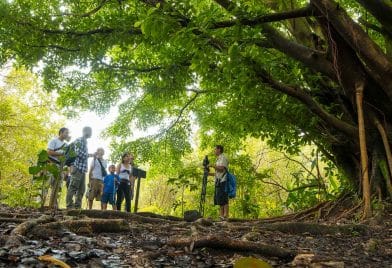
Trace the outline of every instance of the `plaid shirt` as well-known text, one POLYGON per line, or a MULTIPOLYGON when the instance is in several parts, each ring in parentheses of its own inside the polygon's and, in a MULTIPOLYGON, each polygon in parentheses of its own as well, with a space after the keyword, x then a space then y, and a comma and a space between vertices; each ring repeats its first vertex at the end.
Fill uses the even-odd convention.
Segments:
POLYGON ((87 140, 84 138, 82 137, 75 140, 75 149, 76 155, 77 155, 74 163, 74 167, 75 167, 80 171, 83 173, 86 173, 88 169, 88 157, 87 140))

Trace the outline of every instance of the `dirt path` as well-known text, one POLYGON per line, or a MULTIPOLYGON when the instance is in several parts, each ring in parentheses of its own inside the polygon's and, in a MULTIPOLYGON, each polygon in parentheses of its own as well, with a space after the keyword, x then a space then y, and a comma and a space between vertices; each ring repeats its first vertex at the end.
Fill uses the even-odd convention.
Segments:
POLYGON ((114 212, 103 213, 99 211, 62 213, 43 216, 40 212, 24 209, 13 209, 2 206, 0 210, 0 267, 48 267, 50 263, 37 259, 43 255, 49 255, 73 267, 231 267, 236 260, 244 256, 252 256, 264 260, 275 267, 392 267, 392 230, 391 215, 387 215, 380 225, 338 225, 330 226, 322 224, 298 223, 268 223, 259 221, 245 222, 218 222, 204 219, 191 223, 172 218, 166 218, 153 215, 137 215, 114 212))

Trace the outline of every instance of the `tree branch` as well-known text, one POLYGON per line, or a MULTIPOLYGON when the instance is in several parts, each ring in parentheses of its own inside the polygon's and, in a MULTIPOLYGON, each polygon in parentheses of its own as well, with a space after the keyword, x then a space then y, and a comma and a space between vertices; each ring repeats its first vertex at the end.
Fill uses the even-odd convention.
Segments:
POLYGON ((328 124, 341 131, 350 137, 357 137, 357 127, 341 120, 329 113, 318 104, 311 96, 307 94, 301 89, 297 87, 284 84, 275 80, 271 77, 269 73, 262 68, 257 63, 253 61, 253 65, 257 75, 261 82, 268 84, 272 88, 283 93, 288 95, 298 100, 304 104, 312 113, 316 115, 321 119, 328 124))
POLYGON ((262 25, 262 32, 266 35, 269 40, 274 46, 274 48, 289 56, 294 59, 299 61, 309 68, 317 71, 327 76, 336 82, 336 75, 332 64, 326 57, 325 53, 315 50, 297 43, 288 39, 284 37, 275 29, 268 25, 262 25))
POLYGON ((369 68, 380 75, 378 77, 374 77, 378 83, 384 90, 388 96, 392 101, 392 63, 379 47, 364 31, 359 24, 353 21, 349 15, 333 0, 311 0, 311 4, 317 8, 318 10, 333 27, 345 41, 358 55, 369 68))
POLYGON ((209 28, 211 29, 215 29, 231 27, 239 24, 249 26, 254 26, 265 23, 280 21, 290 19, 305 17, 311 16, 313 15, 313 11, 310 5, 306 6, 306 7, 294 10, 278 13, 267 14, 251 19, 242 18, 237 20, 231 20, 216 22, 209 28))
POLYGON ((77 52, 81 50, 78 48, 67 48, 62 46, 56 45, 32 45, 26 44, 24 45, 28 47, 39 48, 45 48, 52 49, 61 50, 69 52, 77 52))
POLYGON ((70 13, 63 13, 56 15, 51 15, 54 16, 72 16, 84 18, 82 17, 88 17, 96 13, 101 9, 103 8, 106 3, 110 2, 110 0, 101 0, 101 1, 98 6, 91 10, 85 13, 80 14, 70 13))
POLYGON ((377 19, 383 26, 390 36, 392 35, 392 5, 391 7, 390 1, 382 0, 375 1, 365 0, 355 0, 359 3, 377 19))

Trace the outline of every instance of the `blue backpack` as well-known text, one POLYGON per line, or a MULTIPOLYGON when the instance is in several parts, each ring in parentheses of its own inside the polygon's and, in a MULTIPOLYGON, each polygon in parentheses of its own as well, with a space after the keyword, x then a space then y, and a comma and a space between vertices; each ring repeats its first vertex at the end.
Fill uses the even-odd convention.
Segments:
POLYGON ((229 198, 235 198, 236 196, 236 176, 228 171, 227 172, 227 178, 226 189, 226 193, 227 193, 229 198))

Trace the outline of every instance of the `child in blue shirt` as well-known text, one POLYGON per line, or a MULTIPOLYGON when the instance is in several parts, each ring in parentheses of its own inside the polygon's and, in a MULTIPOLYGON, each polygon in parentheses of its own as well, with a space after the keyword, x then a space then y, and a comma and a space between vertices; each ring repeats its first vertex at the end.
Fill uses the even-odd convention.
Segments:
POLYGON ((110 165, 109 168, 109 174, 104 178, 103 187, 103 192, 101 200, 101 206, 102 210, 106 210, 107 208, 107 203, 109 203, 112 205, 112 209, 116 211, 115 198, 115 194, 117 189, 117 185, 118 185, 120 180, 118 176, 118 175, 115 174, 115 165, 110 165))

